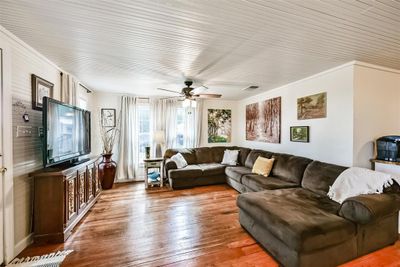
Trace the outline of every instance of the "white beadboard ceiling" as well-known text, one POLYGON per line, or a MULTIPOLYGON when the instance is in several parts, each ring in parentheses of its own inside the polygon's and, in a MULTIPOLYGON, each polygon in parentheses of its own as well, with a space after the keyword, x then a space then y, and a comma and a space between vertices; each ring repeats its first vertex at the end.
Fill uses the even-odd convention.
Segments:
POLYGON ((239 99, 292 82, 310 75, 353 60, 357 60, 393 68, 400 69, 400 2, 388 0, 325 0, 321 1, 313 0, 268 1, 262 0, 184 0, 105 1, 95 0, 80 1, 34 0, 0 0, 0 24, 64 69, 78 77, 84 84, 96 90, 144 95, 163 94, 154 88, 181 89, 185 77, 195 79, 195 87, 204 84, 210 87, 210 92, 222 93, 225 99, 239 99), (251 85, 259 85, 259 89, 249 93, 240 89, 251 85))

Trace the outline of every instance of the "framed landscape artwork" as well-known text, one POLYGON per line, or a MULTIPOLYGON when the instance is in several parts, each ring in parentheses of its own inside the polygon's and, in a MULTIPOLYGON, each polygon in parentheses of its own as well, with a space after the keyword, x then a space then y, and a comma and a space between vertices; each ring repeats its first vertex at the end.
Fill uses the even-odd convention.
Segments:
POLYGON ((327 110, 327 94, 328 93, 324 92, 322 93, 316 94, 300 98, 297 99, 297 114, 298 120, 312 119, 321 118, 326 118, 327 110))
POLYGON ((112 109, 104 108, 102 109, 101 110, 101 126, 104 127, 116 127, 116 109, 112 109))
POLYGON ((246 140, 255 141, 267 142, 272 143, 280 143, 281 129, 281 96, 276 98, 270 99, 261 102, 250 104, 246 106, 246 140))
POLYGON ((231 118, 231 109, 208 109, 208 143, 231 143, 231 129, 232 125, 231 118))
POLYGON ((52 98, 53 96, 53 90, 54 84, 40 77, 33 74, 31 76, 32 97, 32 109, 42 111, 43 105, 43 97, 48 97, 52 98))
POLYGON ((292 126, 294 127, 290 127, 290 141, 295 142, 309 142, 309 126, 292 126))

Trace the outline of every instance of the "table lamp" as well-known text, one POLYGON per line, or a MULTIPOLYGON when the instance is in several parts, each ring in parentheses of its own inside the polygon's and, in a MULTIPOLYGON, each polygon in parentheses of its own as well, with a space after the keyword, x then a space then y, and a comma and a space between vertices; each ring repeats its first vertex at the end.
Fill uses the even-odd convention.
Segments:
POLYGON ((156 144, 156 157, 158 158, 162 157, 162 150, 161 145, 164 144, 165 140, 164 135, 164 131, 160 130, 158 131, 156 131, 154 135, 154 141, 156 144))

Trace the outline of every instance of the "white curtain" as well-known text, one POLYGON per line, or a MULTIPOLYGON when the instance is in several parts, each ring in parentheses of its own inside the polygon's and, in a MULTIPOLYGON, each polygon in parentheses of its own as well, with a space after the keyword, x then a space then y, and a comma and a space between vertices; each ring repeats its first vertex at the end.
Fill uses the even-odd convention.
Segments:
POLYGON ((137 151, 138 138, 136 117, 137 107, 137 97, 122 96, 121 101, 120 129, 119 147, 119 151, 117 169, 117 173, 116 177, 118 181, 134 180, 138 178, 136 174, 138 169, 139 164, 138 159, 138 149, 137 151))
POLYGON ((195 134, 193 147, 199 147, 201 144, 202 125, 203 113, 203 101, 204 100, 200 99, 196 101, 195 118, 195 131, 194 136, 195 134))
POLYGON ((72 105, 76 105, 77 103, 77 89, 79 85, 79 82, 71 75, 70 74, 61 72, 60 74, 61 76, 61 101, 68 104, 72 105))
MULTIPOLYGON (((176 125, 177 109, 181 103, 175 99, 150 99, 151 109, 151 113, 153 125, 153 133, 157 131, 164 131, 165 144, 164 145, 165 148, 172 148, 176 146, 176 125)), ((153 141, 152 147, 155 149, 156 145, 153 141)))
MULTIPOLYGON (((164 131, 165 142, 164 149, 177 147, 177 112, 178 108, 182 108, 182 102, 175 99, 150 99, 151 109, 151 113, 153 124, 153 133, 157 131, 164 131)), ((196 107, 190 106, 185 108, 184 125, 185 125, 184 136, 184 147, 199 147, 201 142, 202 121, 203 107, 203 100, 196 100, 196 107)), ((152 147, 155 149, 156 145, 153 141, 152 147)))

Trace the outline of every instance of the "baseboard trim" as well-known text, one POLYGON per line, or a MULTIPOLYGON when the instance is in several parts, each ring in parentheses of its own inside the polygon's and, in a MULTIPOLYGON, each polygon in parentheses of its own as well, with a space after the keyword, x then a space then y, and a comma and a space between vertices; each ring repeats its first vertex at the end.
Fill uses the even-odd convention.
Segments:
POLYGON ((31 244, 33 243, 33 233, 31 233, 15 245, 14 250, 14 257, 18 255, 20 253, 27 247, 31 244))

